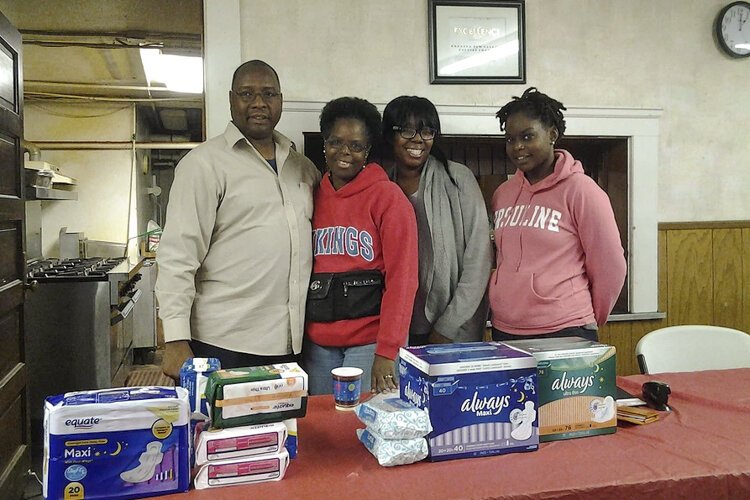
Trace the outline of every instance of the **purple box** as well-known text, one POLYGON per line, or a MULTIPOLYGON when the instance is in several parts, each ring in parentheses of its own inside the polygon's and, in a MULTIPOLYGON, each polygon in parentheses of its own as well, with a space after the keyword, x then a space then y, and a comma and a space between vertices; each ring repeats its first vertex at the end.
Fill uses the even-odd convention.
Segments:
POLYGON ((501 343, 480 343, 447 344, 400 348, 399 359, 400 397, 420 408, 428 408, 433 431, 428 435, 429 457, 431 461, 484 456, 539 449, 536 387, 537 360, 528 353, 501 343))

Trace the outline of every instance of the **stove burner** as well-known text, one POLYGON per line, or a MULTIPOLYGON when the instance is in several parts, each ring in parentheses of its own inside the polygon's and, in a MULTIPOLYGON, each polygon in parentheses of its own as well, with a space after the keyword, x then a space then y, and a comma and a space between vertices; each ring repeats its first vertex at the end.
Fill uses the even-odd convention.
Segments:
POLYGON ((90 257, 92 258, 78 258, 58 260, 59 259, 50 259, 38 262, 31 266, 28 273, 28 278, 39 281, 73 280, 86 281, 107 281, 107 272, 115 267, 125 259, 124 257, 112 258, 90 257))

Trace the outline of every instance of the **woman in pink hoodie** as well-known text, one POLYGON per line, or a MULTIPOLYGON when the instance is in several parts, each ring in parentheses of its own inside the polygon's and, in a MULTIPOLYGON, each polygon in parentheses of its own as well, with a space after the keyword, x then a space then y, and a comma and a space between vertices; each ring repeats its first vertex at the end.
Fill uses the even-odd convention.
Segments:
POLYGON ((489 290, 494 340, 507 340, 529 338, 577 336, 597 340, 597 327, 604 324, 622 288, 626 273, 626 263, 612 208, 606 193, 586 174, 580 162, 574 159, 568 151, 553 147, 565 130, 564 105, 531 87, 501 108, 496 115, 505 134, 507 155, 517 173, 494 192, 492 203, 496 252, 496 269, 490 279, 489 290))

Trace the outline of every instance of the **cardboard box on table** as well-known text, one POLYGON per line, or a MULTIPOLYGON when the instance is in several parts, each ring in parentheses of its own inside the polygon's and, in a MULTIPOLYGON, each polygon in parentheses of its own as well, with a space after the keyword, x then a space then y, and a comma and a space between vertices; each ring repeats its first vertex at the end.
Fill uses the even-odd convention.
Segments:
POLYGON ((428 436, 429 459, 433 461, 493 455, 519 451, 532 451, 539 447, 536 412, 536 359, 528 353, 497 342, 449 344, 401 348, 399 356, 400 397, 420 408, 427 408, 433 430, 428 436))
POLYGON ((612 346, 575 337, 564 338, 519 340, 506 342, 507 345, 521 349, 533 355, 538 362, 538 376, 539 430, 541 442, 615 433, 617 425, 616 385, 616 348, 612 346))

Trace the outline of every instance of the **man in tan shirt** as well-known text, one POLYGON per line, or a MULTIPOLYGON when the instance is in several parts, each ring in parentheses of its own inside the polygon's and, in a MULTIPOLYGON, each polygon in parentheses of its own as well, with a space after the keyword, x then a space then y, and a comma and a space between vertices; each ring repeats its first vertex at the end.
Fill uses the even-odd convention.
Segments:
POLYGON ((157 257, 159 268, 156 290, 166 343, 163 367, 165 374, 177 379, 182 364, 188 357, 218 357, 224 368, 258 365, 295 360, 301 349, 306 294, 312 262, 311 241, 312 192, 321 175, 309 159, 296 152, 290 140, 274 130, 281 116, 283 102, 278 75, 267 63, 255 60, 244 63, 235 71, 229 96, 232 120, 222 135, 212 138, 189 153, 178 165, 171 190, 166 222, 157 257))

